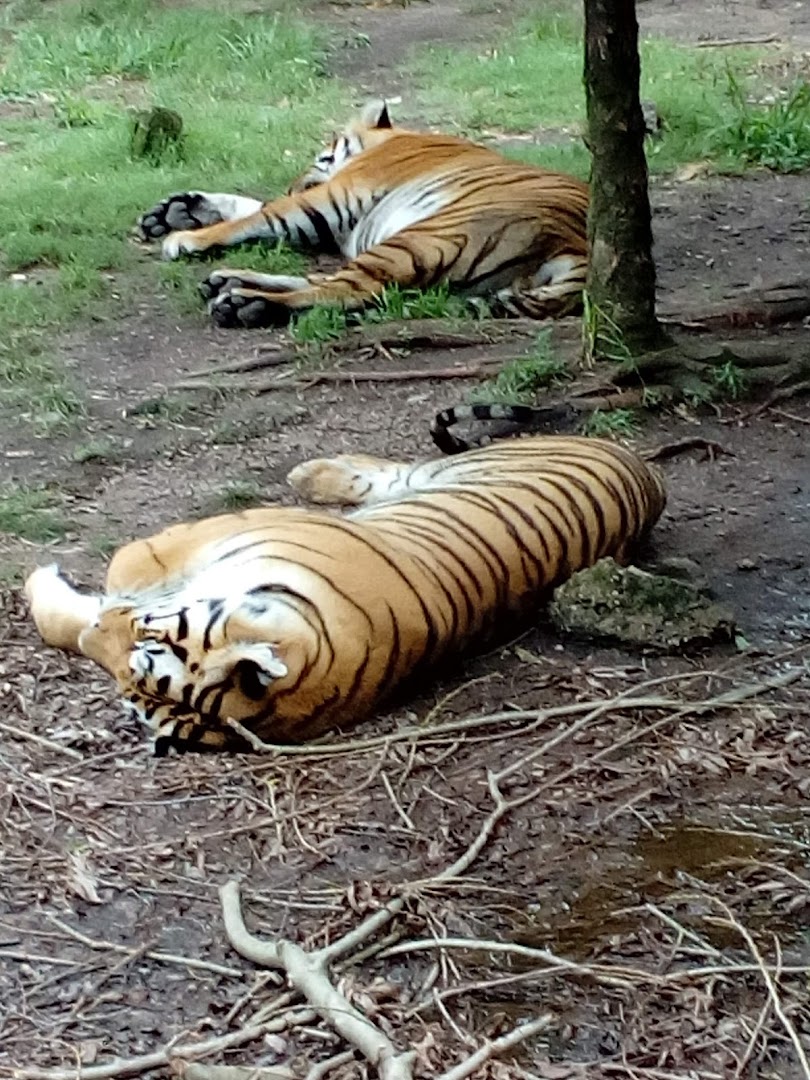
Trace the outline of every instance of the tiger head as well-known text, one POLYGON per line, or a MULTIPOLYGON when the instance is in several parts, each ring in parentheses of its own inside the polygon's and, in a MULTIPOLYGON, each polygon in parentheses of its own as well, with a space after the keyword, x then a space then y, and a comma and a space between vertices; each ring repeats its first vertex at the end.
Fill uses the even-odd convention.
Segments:
POLYGON ((245 749, 244 742, 226 722, 232 719, 250 728, 257 719, 266 719, 271 710, 272 686, 288 675, 288 668, 271 644, 250 640, 250 631, 237 611, 224 620, 204 602, 205 611, 195 613, 189 608, 166 617, 145 617, 128 604, 117 604, 102 611, 95 624, 81 633, 80 646, 84 654, 102 664, 115 678, 122 695, 154 733, 156 755, 164 754, 169 746, 220 749, 245 749), (202 635, 195 632, 196 615, 218 623, 218 628, 202 635), (178 634, 177 619, 183 619, 183 632, 178 634), (229 632, 223 633, 222 626, 229 624, 229 632))
POLYGON ((364 151, 385 141, 398 131, 392 124, 386 102, 378 99, 367 104, 356 119, 334 138, 332 142, 319 153, 308 170, 292 183, 289 189, 290 194, 303 191, 329 180, 353 157, 364 151))

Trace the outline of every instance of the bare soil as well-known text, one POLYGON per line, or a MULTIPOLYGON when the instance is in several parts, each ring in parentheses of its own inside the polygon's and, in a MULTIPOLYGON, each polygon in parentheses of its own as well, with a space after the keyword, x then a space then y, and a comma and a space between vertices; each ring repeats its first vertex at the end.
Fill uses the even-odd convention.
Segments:
MULTIPOLYGON (((479 1067, 480 1077, 790 1078, 808 1075, 795 1046, 810 1047, 805 974, 787 969, 808 965, 807 799, 810 783, 806 730, 810 713, 810 406, 798 399, 753 418, 750 407, 728 403, 709 416, 673 413, 651 419, 637 443, 641 449, 699 434, 732 452, 711 462, 691 453, 664 464, 670 503, 655 536, 656 556, 689 559, 712 592, 734 610, 746 647, 678 657, 563 639, 542 620, 527 636, 452 670, 350 736, 333 739, 344 753, 262 758, 149 758, 142 733, 121 715, 108 680, 88 664, 41 647, 16 589, 6 592, 0 624, 0 758, 0 1068, 91 1065, 237 1030, 280 991, 228 947, 216 890, 227 879, 242 879, 251 929, 311 946, 340 935, 403 883, 412 883, 407 915, 395 924, 402 940, 454 935, 542 948, 575 966, 561 973, 550 958, 503 956, 485 948, 370 960, 345 973, 343 988, 395 1041, 418 1049, 417 1076, 435 1076, 482 1041, 549 1010, 549 1030, 525 1045, 512 1065, 479 1067), (431 734, 436 726, 483 714, 604 702, 624 692, 659 695, 676 704, 611 710, 572 732, 574 715, 431 734), (509 799, 537 791, 501 821, 464 878, 441 886, 424 884, 465 851, 492 807, 486 771, 522 762, 503 788, 509 799), (762 971, 728 909, 782 974, 776 989, 793 1031, 769 1007, 762 971), (702 710, 699 703, 735 688, 748 698, 702 710), (408 730, 423 725, 407 739, 364 745, 361 740, 408 730), (455 1031, 431 995, 466 988, 441 1000, 455 1031)), ((177 317, 167 298, 142 288, 116 321, 78 330, 58 345, 89 402, 82 432, 37 440, 22 423, 2 433, 0 481, 45 482, 60 494, 73 525, 66 540, 46 546, 0 535, 7 571, 55 559, 88 585, 98 586, 110 546, 191 514, 221 511, 230 485, 255 485, 266 501, 292 501, 283 478, 303 458, 351 450, 408 458, 431 453, 427 424, 435 411, 467 396, 471 380, 321 386, 266 395, 172 389, 192 372, 249 357, 274 335, 213 329, 201 315, 177 317), (75 460, 98 440, 107 446, 95 461, 75 460)), ((807 177, 749 176, 658 181, 653 190, 661 311, 687 310, 751 284, 806 277, 810 241, 807 177)), ((489 41, 515 10, 511 5, 416 0, 412 5, 328 9, 337 33, 365 32, 373 48, 341 50, 340 69, 364 95, 408 86, 398 67, 414 42, 489 41)), ((648 0, 638 6, 643 31, 694 40, 775 34, 798 55, 810 38, 810 4, 741 2, 716 5, 648 0)), ((294 1056, 308 1064, 343 1049, 309 1027, 293 1035, 267 1036, 211 1060, 265 1065, 294 1056)), ((429 370, 520 351, 513 344, 340 361, 345 370, 397 365, 429 370)), ((364 1076, 359 1061, 329 1075, 364 1076)))

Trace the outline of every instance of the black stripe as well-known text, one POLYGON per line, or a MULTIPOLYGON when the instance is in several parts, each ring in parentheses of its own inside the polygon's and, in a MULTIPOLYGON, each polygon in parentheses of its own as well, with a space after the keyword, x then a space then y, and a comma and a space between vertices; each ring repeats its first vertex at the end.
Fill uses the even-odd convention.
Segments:
POLYGON ((303 211, 315 230, 319 244, 319 250, 326 252, 331 252, 337 249, 335 238, 328 222, 325 217, 319 210, 312 206, 302 204, 303 211))
POLYGON ((338 229, 342 232, 344 227, 342 207, 334 196, 330 187, 327 187, 326 191, 329 202, 337 219, 338 225, 338 229))
POLYGON ((208 599, 209 618, 203 634, 202 647, 205 652, 211 648, 211 633, 215 624, 222 614, 224 607, 224 599, 208 599))

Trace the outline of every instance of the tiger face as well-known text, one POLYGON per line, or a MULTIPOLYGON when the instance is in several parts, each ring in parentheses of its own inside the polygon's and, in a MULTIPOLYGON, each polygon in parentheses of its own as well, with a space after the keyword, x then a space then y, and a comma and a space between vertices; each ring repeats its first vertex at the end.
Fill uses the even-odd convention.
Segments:
POLYGON ((288 190, 289 194, 300 193, 330 180, 353 158, 367 150, 383 143, 397 130, 393 127, 385 101, 374 101, 365 106, 358 118, 333 139, 331 143, 318 153, 309 169, 292 183, 288 190))
POLYGON ((249 724, 269 715, 268 695, 272 685, 288 676, 288 667, 280 657, 280 648, 266 641, 252 641, 251 627, 246 626, 236 610, 231 619, 223 619, 221 607, 206 601, 198 601, 196 613, 191 605, 170 613, 137 611, 132 605, 115 605, 103 611, 93 625, 84 630, 79 640, 80 649, 114 674, 123 698, 132 704, 140 718, 151 725, 159 738, 163 714, 173 730, 186 713, 204 728, 209 724, 221 731, 224 717, 249 724), (222 629, 230 623, 236 638, 230 641, 222 629))

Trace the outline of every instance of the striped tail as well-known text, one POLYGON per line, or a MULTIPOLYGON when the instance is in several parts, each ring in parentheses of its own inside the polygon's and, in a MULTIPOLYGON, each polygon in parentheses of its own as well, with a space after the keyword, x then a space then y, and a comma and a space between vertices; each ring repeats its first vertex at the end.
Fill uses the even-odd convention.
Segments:
POLYGON ((534 432, 550 429, 570 428, 578 413, 571 405, 554 405, 539 407, 516 404, 482 403, 452 407, 437 413, 431 425, 430 433, 434 443, 441 452, 450 455, 456 454, 491 443, 494 437, 511 433, 507 432, 485 433, 476 439, 465 439, 449 430, 459 423, 472 421, 485 422, 489 421, 502 422, 522 427, 534 432))

